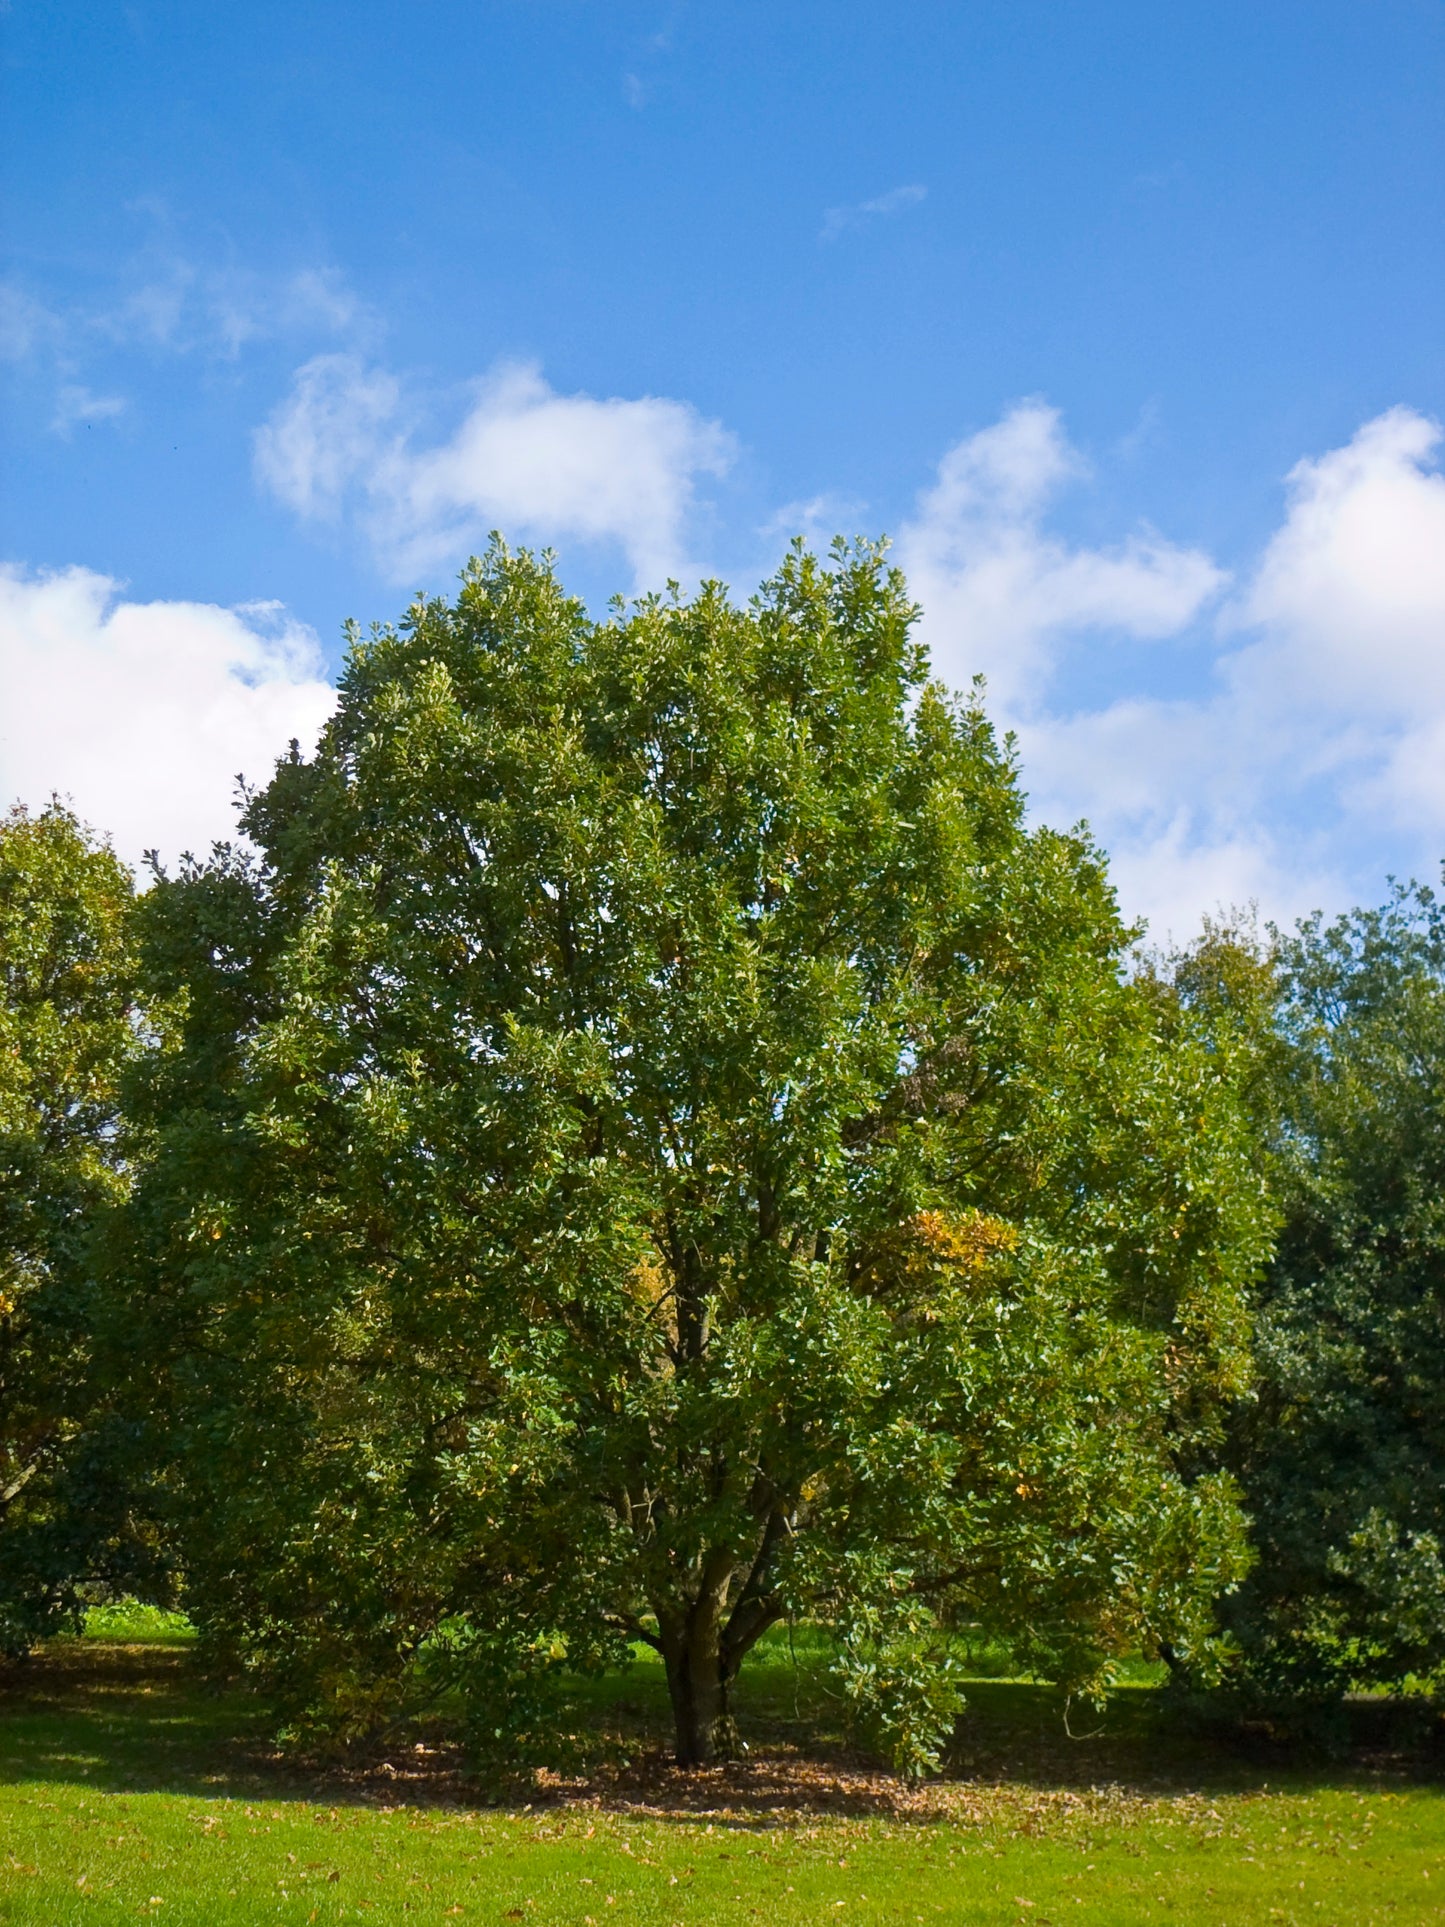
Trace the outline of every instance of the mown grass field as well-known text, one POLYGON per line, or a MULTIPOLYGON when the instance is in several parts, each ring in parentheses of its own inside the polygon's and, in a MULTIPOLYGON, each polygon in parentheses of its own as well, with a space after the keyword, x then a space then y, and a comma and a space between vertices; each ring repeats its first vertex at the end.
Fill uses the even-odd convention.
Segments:
POLYGON ((1445 1796, 1421 1767, 1378 1741, 1327 1769, 1291 1766, 1177 1730, 1148 1686, 1125 1688, 1108 1714, 1071 1738, 1058 1696, 1025 1682, 979 1679, 950 1777, 910 1795, 845 1747, 817 1664, 778 1645, 762 1656, 739 1714, 753 1750, 740 1766, 683 1776, 660 1759, 661 1681, 644 1664, 618 1685, 580 1690, 575 1715, 608 1733, 610 1760, 579 1779, 503 1790, 471 1784, 439 1733, 414 1735, 359 1770, 304 1773, 275 1759, 254 1705, 203 1686, 183 1638, 134 1639, 136 1627, 116 1624, 6 1673, 0 1686, 0 1922, 49 1927, 153 1920, 180 1924, 513 1921, 586 1927, 767 1922, 1192 1923, 1397 1923, 1445 1921, 1445 1796))

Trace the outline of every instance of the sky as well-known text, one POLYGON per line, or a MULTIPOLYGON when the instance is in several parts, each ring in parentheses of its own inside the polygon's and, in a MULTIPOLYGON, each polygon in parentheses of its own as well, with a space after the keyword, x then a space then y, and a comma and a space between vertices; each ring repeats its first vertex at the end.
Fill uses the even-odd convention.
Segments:
POLYGON ((973 1, 893 6, 572 0, 254 0, 243 9, 168 0, 10 0, 0 13, 0 364, 7 428, 0 484, 0 805, 62 793, 133 862, 228 834, 236 774, 262 780, 292 735, 311 742, 330 708, 344 621, 396 618, 417 590, 443 594, 490 530, 557 549, 562 579, 591 603, 716 574, 748 595, 794 535, 887 534, 912 586, 937 674, 960 689, 982 673, 997 724, 1014 732, 1035 820, 1089 825, 1108 851, 1123 909, 1182 942, 1206 915, 1255 901, 1264 919, 1382 899, 1389 876, 1437 876, 1445 831, 1445 0, 973 1))

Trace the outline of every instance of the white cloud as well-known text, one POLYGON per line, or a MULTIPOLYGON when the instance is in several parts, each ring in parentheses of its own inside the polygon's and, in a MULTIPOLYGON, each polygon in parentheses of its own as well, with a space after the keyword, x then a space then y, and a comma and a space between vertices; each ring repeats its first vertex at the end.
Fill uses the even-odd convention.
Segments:
POLYGON ((96 392, 89 379, 100 362, 113 382, 117 357, 193 357, 210 363, 234 361, 244 349, 267 341, 364 343, 378 334, 378 320, 338 273, 324 266, 281 272, 260 272, 235 265, 208 266, 169 250, 146 249, 127 263, 119 279, 128 292, 111 291, 107 299, 48 306, 18 281, 0 282, 0 359, 25 370, 31 383, 54 389, 51 430, 64 436, 80 423, 114 417, 130 406, 124 395, 96 392))
POLYGON ((51 422, 51 431, 66 439, 79 424, 115 418, 126 411, 127 403, 124 397, 96 395, 82 384, 67 382, 61 384, 57 392, 55 412, 51 422))
MULTIPOLYGON (((1445 846, 1445 481, 1434 462, 1442 431, 1415 411, 1394 408, 1289 473, 1279 524, 1233 585, 1211 556, 1142 527, 1112 545, 1067 540, 1050 520, 1064 490, 1089 481, 1056 411, 1034 400, 950 449, 901 532, 899 548, 939 673, 957 686, 985 670, 995 719, 1018 732, 1035 816, 1065 825, 1087 816, 1108 851, 1125 910, 1182 939, 1207 909, 1254 900, 1276 918, 1379 895, 1385 869, 1432 871, 1445 846), (1127 690, 1139 652, 1116 653, 1123 638, 1149 643, 1169 699, 1127 690), (1093 693, 1114 673, 1117 701, 1093 693)), ((727 469, 733 438, 681 401, 558 395, 533 366, 502 365, 470 392, 450 433, 420 436, 403 382, 352 354, 310 360, 256 441, 257 475, 298 516, 360 530, 395 573, 416 579, 480 542, 493 522, 538 540, 567 537, 619 546, 644 587, 679 573, 700 479, 727 469)), ((112 581, 79 568, 48 578, 0 573, 0 802, 64 792, 133 859, 150 843, 172 853, 231 831, 233 774, 263 777, 292 734, 309 741, 334 701, 311 636, 273 609, 123 601, 112 581)), ((768 534, 843 520, 845 504, 825 497, 782 510, 768 534)))
POLYGON ((61 319, 14 280, 0 282, 0 360, 15 363, 25 362, 39 349, 52 343, 61 329, 61 319))
POLYGON ((921 496, 916 513, 899 534, 899 557, 925 613, 924 631, 940 673, 955 684, 985 673, 995 702, 1012 719, 1044 696, 1063 642, 1082 631, 1116 632, 1143 640, 1172 636, 1191 622, 1223 586, 1226 577, 1207 555, 1143 530, 1113 549, 1072 547, 1045 531, 1043 516, 1062 486, 1087 472, 1063 433, 1058 411, 1034 400, 1017 405, 999 423, 962 441, 942 459, 935 485, 921 496))
POLYGON ((1240 621, 1267 632, 1271 672, 1288 680, 1290 695, 1316 707, 1343 708, 1402 723, 1445 704, 1445 477, 1425 466, 1442 439, 1439 425, 1399 406, 1363 426, 1348 445, 1297 465, 1288 478, 1288 515, 1265 553, 1240 610, 1240 621))
POLYGON ((634 64, 622 74, 623 95, 629 107, 636 111, 642 111, 650 101, 660 76, 660 58, 671 51, 680 8, 675 5, 661 28, 646 35, 634 45, 634 64))
POLYGON ((197 272, 190 263, 177 258, 169 262, 163 271, 137 286, 116 305, 85 317, 88 326, 121 344, 139 342, 154 348, 183 349, 189 347, 188 330, 183 331, 183 322, 194 299, 197 272))
POLYGON ((1283 918, 1380 892, 1386 865, 1432 872, 1445 848, 1445 479, 1430 464, 1441 429, 1416 412, 1399 407, 1365 424, 1345 446, 1299 463, 1287 478, 1284 517, 1234 598, 1220 612, 1208 686, 1171 701, 1130 696, 1098 707, 1069 702, 1067 632, 1091 628, 1164 640, 1186 628, 1224 579, 1209 558, 1148 535, 1112 552, 1066 548, 1044 532, 1039 518, 1053 491, 1081 471, 1053 412, 1031 403, 951 452, 900 544, 940 670, 956 682, 977 667, 989 673, 995 710, 1018 731, 1035 811, 1048 821, 1088 818, 1110 854, 1125 907, 1183 938, 1214 905, 1259 899, 1266 914, 1283 918))
POLYGON ((1024 778, 1035 817, 1065 827, 1085 817, 1109 855, 1111 873, 1127 916, 1147 918, 1155 939, 1188 939, 1206 913, 1257 902, 1265 915, 1286 922, 1321 904, 1338 905, 1350 897, 1348 854, 1337 846, 1291 740, 1271 730, 1265 718, 1246 715, 1228 696, 1208 695, 1171 702, 1133 698, 1069 714, 1035 714, 1018 724, 1024 778))
POLYGON ((298 370, 290 395, 260 430, 256 444, 257 477, 285 504, 305 517, 332 521, 352 512, 384 565, 398 580, 414 580, 478 546, 493 525, 542 541, 568 537, 620 546, 642 587, 686 571, 685 542, 699 477, 726 473, 736 451, 732 436, 685 403, 664 398, 606 399, 555 393, 533 364, 502 363, 474 387, 466 415, 445 441, 418 448, 404 427, 401 389, 395 378, 347 354, 318 357, 298 370))
POLYGON ((771 544, 801 536, 813 549, 826 550, 838 534, 861 527, 867 512, 867 505, 857 498, 839 493, 824 492, 811 498, 787 502, 775 511, 758 530, 758 534, 771 544))
POLYGON ((1278 839, 1262 828, 1243 829, 1234 835, 1201 840, 1189 810, 1181 809, 1152 840, 1126 840, 1110 853, 1110 873, 1126 916, 1147 918, 1151 941, 1163 945, 1186 942, 1198 933, 1204 916, 1256 907, 1265 917, 1286 925, 1319 906, 1321 889, 1338 902, 1349 895, 1341 876, 1318 863, 1306 873, 1290 869, 1278 839))
POLYGON ((1262 765, 1268 762, 1270 739, 1291 747, 1301 773, 1330 783, 1345 826, 1369 821, 1409 841, 1432 869, 1445 847, 1445 554, 1445 478, 1431 462, 1443 439, 1440 425, 1400 406, 1365 424, 1347 445, 1298 464, 1288 478, 1287 515, 1266 549, 1236 617, 1256 638, 1225 659, 1226 707, 1241 732, 1252 719, 1262 765))
POLYGON ((875 219, 891 217, 919 204, 927 197, 927 187, 921 184, 910 182, 875 197, 853 204, 827 208, 818 239, 825 242, 833 241, 846 231, 863 226, 875 219))
POLYGON ((305 519, 336 521, 355 483, 365 490, 376 488, 397 457, 396 437, 392 425, 400 404, 400 384, 384 371, 368 369, 356 356, 339 354, 318 356, 297 371, 290 396, 256 435, 255 456, 257 478, 283 503, 305 519))
POLYGON ((376 332, 375 318, 338 272, 325 266, 283 272, 261 271, 239 265, 205 266, 176 253, 144 260, 143 271, 127 295, 105 307, 71 316, 73 346, 81 329, 122 346, 140 345, 177 354, 202 354, 232 360, 251 343, 285 339, 370 336, 376 332))
POLYGON ((234 835, 234 778, 265 779, 293 735, 309 749, 336 696, 323 674, 315 636, 269 603, 231 610, 211 604, 122 601, 115 581, 79 567, 55 574, 36 576, 0 569, 0 809, 17 799, 39 808, 57 791, 99 830, 110 832, 120 853, 135 865, 149 846, 171 859, 188 847, 204 853, 213 839, 234 835))

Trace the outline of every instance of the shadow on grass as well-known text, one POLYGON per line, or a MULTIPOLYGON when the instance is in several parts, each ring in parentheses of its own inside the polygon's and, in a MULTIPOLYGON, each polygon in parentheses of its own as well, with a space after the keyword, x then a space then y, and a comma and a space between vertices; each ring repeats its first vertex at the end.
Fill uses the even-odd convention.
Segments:
POLYGON ((275 1781, 264 1760, 265 1714, 240 1693, 213 1693, 199 1677, 192 1643, 152 1641, 125 1645, 78 1640, 58 1642, 30 1659, 0 1668, 0 1785, 30 1780, 89 1784, 109 1792, 162 1790, 200 1794, 260 1794, 275 1781))
POLYGON ((61 1783, 113 1793, 163 1792, 193 1797, 382 1806, 564 1805, 645 1813, 655 1819, 709 1817, 742 1824, 822 1813, 921 1820, 965 1810, 971 1793, 1007 1788, 1051 1802, 1110 1788, 1129 1798, 1361 1787, 1440 1778, 1440 1761, 1399 1709, 1376 1703, 1348 1708, 1341 1749, 1330 1759, 1282 1746, 1255 1730, 1189 1717, 1153 1686, 1124 1686, 1101 1715, 1072 1706, 1057 1689, 1016 1679, 975 1679, 942 1779, 920 1788, 905 1787, 847 1739, 840 1702, 830 1693, 826 1651, 775 1644, 759 1653, 739 1693, 738 1718, 748 1751, 740 1761, 684 1772, 667 1757, 668 1706, 660 1668, 645 1658, 620 1676, 574 1682, 565 1718, 597 1739, 590 1769, 566 1778, 550 1772, 491 1782, 477 1779, 445 1724, 415 1727, 344 1763, 301 1763, 276 1754, 264 1707, 242 1690, 208 1687, 189 1641, 124 1644, 88 1639, 57 1644, 27 1662, 0 1670, 0 1784, 61 1783))

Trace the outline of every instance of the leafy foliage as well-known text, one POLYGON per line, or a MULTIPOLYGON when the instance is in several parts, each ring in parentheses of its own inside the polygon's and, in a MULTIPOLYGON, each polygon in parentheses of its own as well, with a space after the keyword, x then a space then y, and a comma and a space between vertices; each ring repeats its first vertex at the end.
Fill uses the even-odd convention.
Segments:
POLYGON ((1242 1107, 1207 1026, 1125 978, 1129 940, 1088 839, 1027 830, 1011 757, 980 711, 928 682, 903 582, 871 548, 836 549, 831 568, 797 550, 746 610, 715 585, 590 621, 540 560, 496 547, 466 573, 456 603, 418 602, 400 627, 353 636, 338 709, 313 761, 293 753, 243 818, 260 860, 225 851, 158 884, 146 903, 149 969, 187 989, 179 1048, 152 1061, 142 1114, 157 1143, 113 1260, 138 1312, 130 1337, 154 1390, 152 1421, 180 1469, 176 1505, 192 1612, 211 1641, 259 1666, 293 1705, 342 1732, 366 1727, 445 1657, 486 1724, 500 1673, 540 1689, 547 1664, 612 1665, 642 1640, 663 1654, 684 1761, 728 1747, 730 1684, 757 1637, 791 1614, 829 1619, 849 1656, 843 1671, 905 1767, 926 1766, 958 1705, 937 1634, 959 1624, 1005 1627, 1037 1667, 1086 1688, 1140 1640, 1207 1652, 1213 1599, 1244 1571, 1241 1522, 1228 1479, 1199 1469, 1223 1400, 1247 1379, 1244 1290, 1264 1257, 1269 1225, 1242 1107))
POLYGON ((1429 889, 1401 887, 1379 911, 1358 911, 1327 925, 1317 916, 1279 946, 1280 1035, 1286 1052, 1274 1081, 1283 1230, 1260 1304, 1258 1402, 1242 1416, 1236 1448, 1260 1547, 1260 1566, 1231 1611, 1257 1681, 1310 1695, 1439 1676, 1445 1664, 1445 1150, 1445 911, 1429 889))
POLYGON ((131 875, 108 848, 91 837, 68 810, 56 802, 36 816, 16 807, 0 823, 0 1650, 19 1651, 76 1610, 76 1580, 120 1561, 122 1545, 133 1539, 93 1383, 90 1276, 86 1253, 98 1211, 123 1196, 127 1182, 118 1122, 122 1074, 141 1044, 135 993, 131 875))

